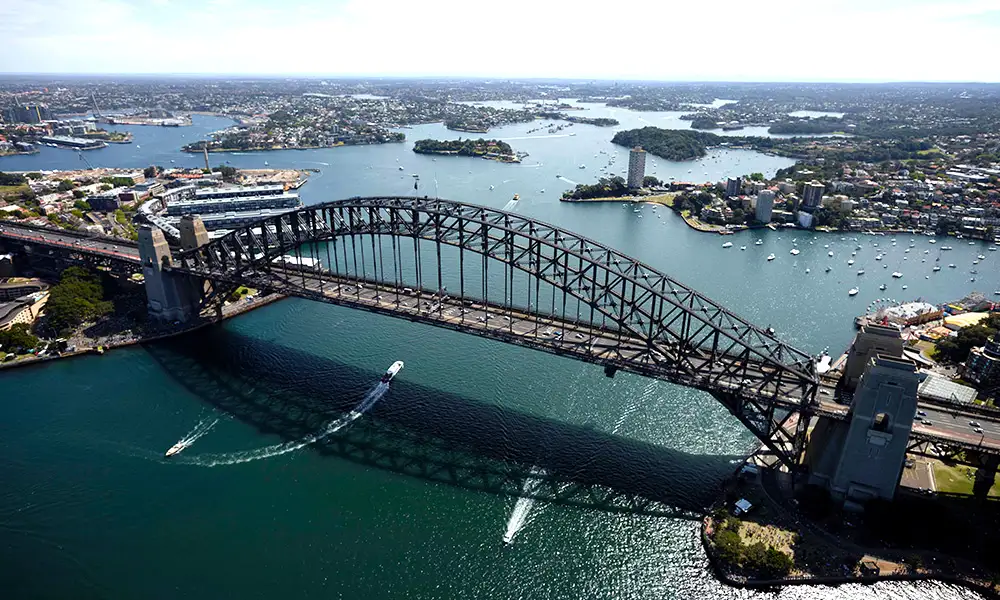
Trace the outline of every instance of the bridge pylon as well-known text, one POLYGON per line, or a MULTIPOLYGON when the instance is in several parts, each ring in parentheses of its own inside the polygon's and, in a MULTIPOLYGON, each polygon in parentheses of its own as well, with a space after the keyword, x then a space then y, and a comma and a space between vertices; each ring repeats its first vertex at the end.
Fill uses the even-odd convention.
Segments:
POLYGON ((150 316, 157 320, 186 322, 198 315, 201 295, 198 288, 198 280, 187 275, 171 272, 172 260, 171 251, 162 231, 147 225, 140 228, 138 236, 139 251, 147 298, 147 308, 150 316))

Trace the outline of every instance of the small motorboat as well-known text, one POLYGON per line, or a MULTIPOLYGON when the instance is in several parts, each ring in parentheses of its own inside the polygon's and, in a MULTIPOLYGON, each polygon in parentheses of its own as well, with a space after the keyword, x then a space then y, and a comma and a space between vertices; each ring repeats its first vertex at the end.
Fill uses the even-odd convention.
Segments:
POLYGON ((855 287, 856 288, 851 288, 848 293, 850 297, 851 296, 854 296, 858 294, 859 293, 859 289, 855 287))
POLYGON ((169 448, 165 453, 164 457, 169 458, 179 453, 185 449, 189 444, 185 440, 181 440, 183 441, 178 442, 169 448))

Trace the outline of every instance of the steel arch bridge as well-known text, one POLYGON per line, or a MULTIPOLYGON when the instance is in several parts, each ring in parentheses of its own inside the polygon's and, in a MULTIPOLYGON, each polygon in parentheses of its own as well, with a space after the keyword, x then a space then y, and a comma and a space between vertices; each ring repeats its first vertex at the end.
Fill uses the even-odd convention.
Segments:
POLYGON ((818 381, 813 357, 782 342, 699 293, 651 267, 602 244, 557 227, 505 211, 439 199, 408 197, 358 197, 316 205, 263 219, 200 247, 175 254, 169 270, 210 280, 215 294, 205 296, 212 301, 241 285, 427 323, 602 365, 610 376, 620 369, 709 392, 749 429, 779 461, 796 469, 804 446, 806 423, 817 406, 818 381))

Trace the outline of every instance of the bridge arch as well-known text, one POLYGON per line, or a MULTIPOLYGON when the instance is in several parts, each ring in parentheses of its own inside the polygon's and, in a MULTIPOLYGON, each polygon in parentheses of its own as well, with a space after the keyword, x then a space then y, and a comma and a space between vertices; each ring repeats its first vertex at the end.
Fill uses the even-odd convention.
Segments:
POLYGON ((561 228, 506 211, 434 198, 402 197, 357 197, 315 205, 267 218, 238 229, 203 246, 177 255, 173 269, 222 283, 254 287, 393 315, 499 339, 604 365, 611 372, 622 369, 709 391, 787 463, 795 459, 778 451, 774 440, 790 411, 807 411, 815 401, 817 381, 810 357, 656 269, 607 246, 561 228))

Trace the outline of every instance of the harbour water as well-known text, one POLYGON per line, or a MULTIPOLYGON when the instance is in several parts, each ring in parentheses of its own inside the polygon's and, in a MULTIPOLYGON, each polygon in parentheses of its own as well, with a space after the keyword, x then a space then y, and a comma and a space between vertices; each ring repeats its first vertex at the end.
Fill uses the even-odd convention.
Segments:
MULTIPOLYGON (((0 588, 12 597, 75 598, 225 597, 369 598, 975 598, 966 590, 935 583, 788 588, 775 594, 733 590, 718 583, 708 571, 695 520, 532 503, 483 490, 474 476, 493 469, 524 477, 543 471, 601 479, 612 469, 643 486, 656 486, 677 508, 695 510, 710 500, 719 482, 755 444, 753 437, 706 394, 625 374, 608 380, 597 367, 457 333, 308 301, 287 299, 215 328, 167 343, 2 373, 0 382, 0 588), (322 433, 362 401, 395 359, 407 365, 369 412, 328 435, 322 433), (161 453, 202 423, 218 422, 171 463, 161 453), (511 545, 502 544, 514 516, 518 526, 511 545)), ((609 144, 613 131, 579 124, 552 135, 523 123, 490 132, 530 155, 520 166, 456 157, 418 156, 411 151, 415 139, 468 137, 436 125, 414 126, 403 144, 316 150, 211 155, 212 164, 320 169, 300 191, 307 205, 354 195, 426 194, 501 208, 518 192, 517 211, 608 243, 692 286, 807 352, 841 351, 853 335, 852 319, 878 298, 949 300, 975 289, 990 295, 1000 287, 997 253, 963 240, 936 241, 907 236, 858 236, 784 231, 740 234, 726 238, 695 232, 664 208, 559 203, 558 196, 571 182, 590 182, 616 149, 616 170, 626 168, 627 150, 609 144), (971 261, 986 255, 972 284, 971 261), (931 271, 940 252, 942 271, 931 271)), ((203 158, 178 152, 179 146, 230 123, 224 119, 197 116, 191 128, 134 127, 135 142, 86 153, 95 166, 199 165, 203 158)), ((791 161, 747 151, 719 150, 696 162, 655 161, 657 177, 702 180, 760 171, 770 175, 791 161)), ((0 159, 2 171, 83 167, 72 151, 45 148, 37 155, 0 159)), ((670 121, 670 115, 614 110, 623 128, 670 121)))

